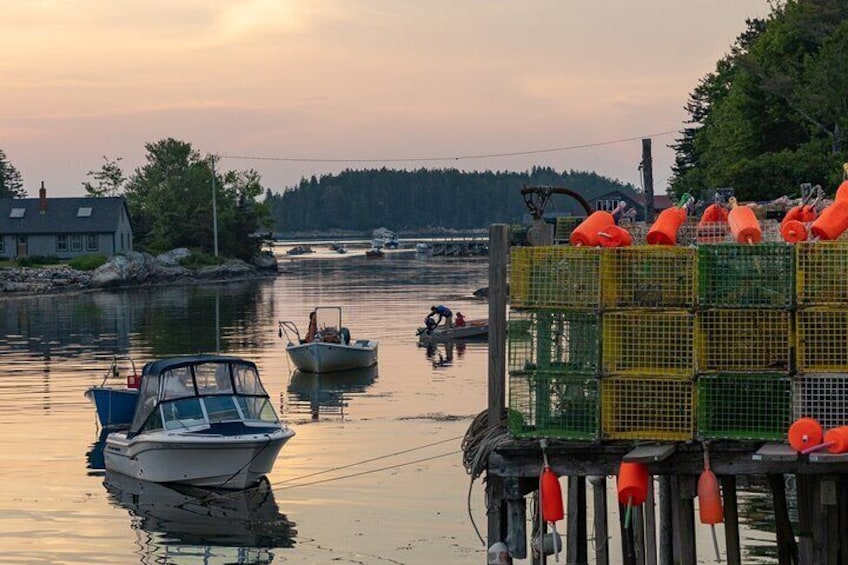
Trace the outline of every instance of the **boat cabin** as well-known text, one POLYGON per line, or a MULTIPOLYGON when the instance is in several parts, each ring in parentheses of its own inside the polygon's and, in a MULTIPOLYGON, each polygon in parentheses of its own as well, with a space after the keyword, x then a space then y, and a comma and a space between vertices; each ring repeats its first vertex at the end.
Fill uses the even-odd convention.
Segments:
POLYGON ((243 429, 246 433, 262 433, 264 427, 269 431, 279 428, 279 422, 268 395, 260 380, 255 363, 235 357, 211 355, 164 359, 149 363, 143 368, 141 388, 128 438, 142 433, 179 430, 206 433, 233 433, 243 429))

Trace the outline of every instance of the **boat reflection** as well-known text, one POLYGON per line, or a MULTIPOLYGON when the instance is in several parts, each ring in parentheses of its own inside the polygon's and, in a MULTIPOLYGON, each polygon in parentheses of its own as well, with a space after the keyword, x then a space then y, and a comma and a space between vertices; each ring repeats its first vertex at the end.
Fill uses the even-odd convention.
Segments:
POLYGON ((376 379, 378 375, 378 364, 371 367, 326 373, 314 373, 302 371, 298 369, 293 371, 287 390, 287 405, 285 410, 286 414, 305 413, 310 415, 312 420, 318 420, 321 415, 337 415, 344 418, 349 396, 363 393, 376 379))
POLYGON ((426 357, 431 363, 434 369, 448 367, 452 365, 455 357, 460 358, 464 355, 467 345, 465 341, 445 341, 440 343, 432 342, 426 344, 426 357))
POLYGON ((228 491, 146 482, 108 471, 105 474, 104 484, 111 502, 126 509, 130 513, 132 529, 139 533, 140 549, 151 563, 170 562, 173 555, 201 557, 203 562, 250 563, 272 563, 274 556, 270 549, 294 547, 296 533, 293 523, 280 513, 272 488, 266 477, 254 488, 236 491, 228 491))
POLYGON ((99 436, 97 441, 90 445, 86 453, 87 473, 88 476, 103 476, 105 468, 104 453, 105 442, 107 435, 113 430, 101 428, 99 432, 99 436))

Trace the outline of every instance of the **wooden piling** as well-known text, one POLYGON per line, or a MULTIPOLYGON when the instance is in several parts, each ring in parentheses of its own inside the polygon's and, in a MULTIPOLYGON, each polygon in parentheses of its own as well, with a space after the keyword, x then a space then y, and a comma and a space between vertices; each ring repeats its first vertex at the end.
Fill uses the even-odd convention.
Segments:
POLYGON ((595 561, 597 565, 609 565, 609 553, 608 534, 606 476, 591 476, 590 481, 593 492, 593 520, 595 539, 594 547, 595 557, 595 561))
POLYGON ((568 489, 567 524, 566 563, 577 565, 588 565, 587 536, 586 520, 587 516, 586 503, 586 487, 585 476, 569 476, 567 481, 568 489))
POLYGON ((739 529, 737 497, 736 488, 736 480, 735 476, 729 475, 722 475, 720 478, 722 486, 723 501, 724 507, 724 519, 726 554, 727 565, 741 565, 741 550, 739 529))

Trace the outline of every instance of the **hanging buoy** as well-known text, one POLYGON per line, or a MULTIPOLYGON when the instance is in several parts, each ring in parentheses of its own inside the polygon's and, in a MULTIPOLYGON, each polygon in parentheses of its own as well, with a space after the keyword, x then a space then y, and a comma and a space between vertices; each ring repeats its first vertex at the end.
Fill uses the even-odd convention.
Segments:
POLYGON ((600 245, 600 238, 598 234, 606 228, 615 224, 614 217, 609 212, 603 211, 595 211, 590 215, 573 230, 570 237, 570 244, 574 246, 586 246, 595 247, 600 245))
POLYGON ((791 447, 797 451, 802 452, 806 449, 821 444, 823 439, 823 433, 822 428, 818 421, 812 418, 805 417, 797 420, 790 426, 788 433, 788 439, 791 447))
POLYGON ((807 240, 807 231, 804 223, 798 220, 790 220, 780 224, 780 232, 785 242, 792 244, 801 242, 807 240))
POLYGON ((649 476, 647 466, 643 464, 623 461, 620 465, 617 479, 618 487, 618 500, 620 504, 626 504, 629 502, 633 505, 638 505, 643 504, 647 497, 649 476))
POLYGON ((752 244, 759 243, 762 239, 762 233, 759 222, 754 212, 750 207, 739 205, 734 196, 729 199, 731 207, 728 217, 728 225, 736 243, 745 243, 752 244))
POLYGON ((697 493, 699 501, 699 515, 701 523, 710 525, 716 558, 716 561, 720 561, 720 553, 715 528, 715 524, 723 522, 724 515, 720 490, 717 478, 710 468, 709 463, 709 457, 706 444, 704 444, 704 469, 699 478, 697 486, 697 493))
POLYGON ((564 512, 561 488, 558 476, 551 469, 546 467, 543 471, 541 479, 540 487, 542 491, 542 499, 543 503, 542 507, 543 515, 543 519, 547 522, 556 522, 564 518, 564 512))
POLYGON ((615 225, 610 225, 599 232, 599 242, 602 247, 628 247, 632 245, 632 238, 629 232, 625 229, 615 225))
POLYGON ((836 240, 848 227, 848 198, 834 201, 831 205, 824 209, 821 214, 813 223, 810 229, 813 236, 825 241, 836 240))

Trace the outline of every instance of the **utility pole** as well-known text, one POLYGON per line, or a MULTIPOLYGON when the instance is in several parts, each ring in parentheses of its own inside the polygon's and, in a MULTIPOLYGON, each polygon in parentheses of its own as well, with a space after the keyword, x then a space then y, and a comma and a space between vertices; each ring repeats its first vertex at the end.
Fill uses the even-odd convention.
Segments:
POLYGON ((218 251, 218 241, 217 218, 216 195, 216 184, 215 161, 215 156, 214 153, 211 157, 212 187, 212 200, 213 222, 214 253, 214 255, 217 258, 219 254, 218 251))
POLYGON ((645 137, 642 141, 642 161, 640 167, 643 177, 645 204, 645 222, 653 222, 654 218, 654 200, 653 177, 652 168, 651 139, 645 137))

